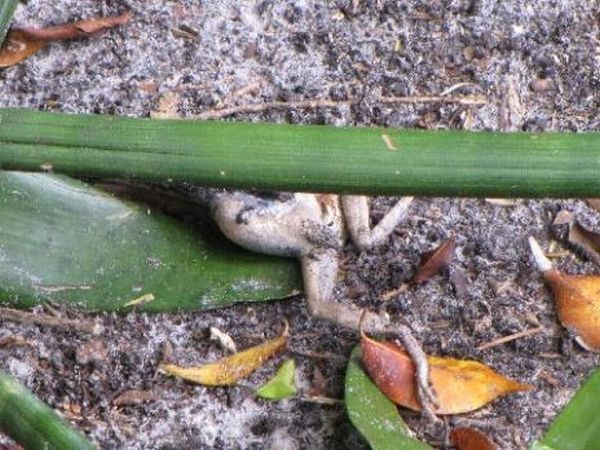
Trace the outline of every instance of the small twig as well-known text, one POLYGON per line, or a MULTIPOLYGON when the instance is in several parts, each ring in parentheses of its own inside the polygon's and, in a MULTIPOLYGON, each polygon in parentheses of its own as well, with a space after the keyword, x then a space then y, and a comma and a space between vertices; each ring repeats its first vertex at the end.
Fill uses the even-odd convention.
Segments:
MULTIPOLYGON (((230 115, 239 113, 262 112, 272 109, 304 109, 327 108, 336 108, 342 106, 351 106, 359 103, 360 99, 355 99, 338 101, 322 99, 323 100, 306 100, 294 102, 277 101, 262 103, 247 104, 224 108, 211 109, 191 117, 203 120, 223 118, 230 115)), ((487 103, 487 99, 482 96, 464 96, 460 97, 442 96, 408 96, 404 97, 383 97, 378 100, 384 104, 409 103, 450 103, 466 105, 482 105, 487 103)))
POLYGON ((345 402, 341 399, 334 398, 322 396, 302 396, 301 401, 309 403, 314 403, 334 406, 335 405, 343 404, 345 402))
POLYGON ((288 351, 289 351, 297 355, 303 356, 309 358, 315 359, 336 360, 340 360, 345 362, 347 358, 343 356, 336 354, 328 352, 323 352, 303 351, 296 349, 288 347, 288 351))
POLYGON ((454 97, 438 95, 439 96, 416 96, 394 97, 383 97, 378 100, 384 104, 407 103, 437 103, 456 104, 472 106, 470 105, 483 105, 488 103, 487 99, 483 96, 478 95, 454 97))
POLYGON ((58 317, 45 314, 40 314, 8 308, 0 307, 0 320, 7 320, 22 323, 29 323, 39 325, 46 326, 87 333, 97 334, 101 332, 102 326, 93 322, 80 320, 75 320, 58 317))
POLYGON ((352 101, 315 100, 306 100, 304 101, 290 102, 278 101, 254 104, 246 104, 225 108, 209 110, 192 117, 203 120, 222 118, 233 114, 255 112, 263 112, 267 110, 283 108, 286 109, 313 109, 322 107, 333 108, 345 105, 351 105, 357 102, 356 100, 352 101))
POLYGON ((485 344, 478 346, 476 349, 481 351, 487 349, 515 340, 525 337, 533 335, 538 333, 544 331, 544 327, 540 326, 538 327, 516 333, 500 338, 494 340, 485 344))
POLYGON ((380 295, 380 298, 385 301, 388 301, 394 298, 401 293, 405 292, 408 289, 409 285, 408 283, 402 283, 399 287, 391 290, 387 291, 380 295))
POLYGON ((449 87, 440 93, 440 96, 446 96, 455 91, 463 87, 467 87, 468 86, 473 87, 480 91, 481 92, 482 90, 480 86, 474 83, 470 82, 461 82, 449 87))

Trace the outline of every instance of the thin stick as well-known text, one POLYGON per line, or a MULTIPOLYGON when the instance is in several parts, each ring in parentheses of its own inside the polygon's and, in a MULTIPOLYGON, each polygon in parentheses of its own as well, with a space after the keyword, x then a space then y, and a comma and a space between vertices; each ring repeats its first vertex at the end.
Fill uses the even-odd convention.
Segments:
POLYGON ((325 405, 331 405, 333 406, 342 404, 345 402, 341 399, 334 398, 322 396, 302 396, 301 401, 309 403, 313 403, 325 405))
POLYGON ((507 343, 518 339, 536 334, 544 331, 544 327, 540 326, 538 327, 516 333, 500 338, 479 346, 476 349, 481 351, 487 349, 507 343))
MULTIPOLYGON (((203 120, 223 118, 230 115, 239 113, 262 112, 272 109, 304 109, 327 108, 336 108, 342 106, 350 106, 358 103, 359 99, 337 101, 324 99, 322 100, 306 100, 294 102, 275 101, 271 102, 246 104, 225 108, 212 109, 191 117, 203 120)), ((451 103, 472 106, 487 104, 487 98, 480 96, 466 96, 462 97, 440 96, 408 96, 404 97, 381 97, 380 102, 384 104, 411 103, 451 103)))
POLYGON ((7 320, 20 323, 27 323, 58 328, 75 331, 94 334, 98 334, 102 329, 101 325, 89 321, 75 320, 58 317, 45 314, 40 314, 12 309, 10 308, 0 307, 0 320, 7 320))

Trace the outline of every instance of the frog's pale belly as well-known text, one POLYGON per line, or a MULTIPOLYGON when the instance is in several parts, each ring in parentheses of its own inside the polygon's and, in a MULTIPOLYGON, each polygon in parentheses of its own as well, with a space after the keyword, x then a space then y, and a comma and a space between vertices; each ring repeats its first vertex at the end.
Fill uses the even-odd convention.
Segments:
POLYGON ((317 245, 324 247, 339 248, 344 241, 344 228, 338 197, 333 195, 296 194, 284 201, 263 198, 244 192, 225 192, 217 194, 213 206, 213 216, 222 231, 230 240, 252 251, 281 256, 302 256, 317 245))

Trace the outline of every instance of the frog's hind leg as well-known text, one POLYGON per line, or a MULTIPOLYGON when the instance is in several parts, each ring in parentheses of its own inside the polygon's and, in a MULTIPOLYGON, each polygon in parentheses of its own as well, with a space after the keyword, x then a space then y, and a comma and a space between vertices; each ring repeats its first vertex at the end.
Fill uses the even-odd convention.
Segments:
MULTIPOLYGON (((333 301, 333 293, 338 274, 339 256, 338 252, 334 249, 315 248, 300 257, 302 268, 306 298, 310 314, 315 317, 333 322, 348 328, 357 330, 360 322, 361 310, 343 305, 333 301)), ((388 322, 383 317, 368 311, 363 320, 363 329, 372 332, 383 332, 388 322)))
POLYGON ((368 249, 383 243, 388 236, 392 233, 394 229, 406 216, 413 197, 403 197, 391 208, 377 225, 371 229, 370 224, 368 200, 365 196, 347 195, 343 195, 341 199, 346 225, 354 244, 362 250, 368 249))
MULTIPOLYGON (((346 195, 341 197, 341 201, 347 228, 354 244, 362 250, 382 244, 393 231, 396 226, 405 218, 413 197, 403 197, 391 208, 377 225, 371 229, 370 222, 368 200, 363 196, 346 195)), ((434 412, 437 402, 435 393, 429 382, 429 367, 426 356, 420 345, 413 335, 409 326, 401 324, 390 330, 394 332, 415 364, 415 376, 417 381, 419 397, 425 413, 432 421, 435 417, 434 412)))

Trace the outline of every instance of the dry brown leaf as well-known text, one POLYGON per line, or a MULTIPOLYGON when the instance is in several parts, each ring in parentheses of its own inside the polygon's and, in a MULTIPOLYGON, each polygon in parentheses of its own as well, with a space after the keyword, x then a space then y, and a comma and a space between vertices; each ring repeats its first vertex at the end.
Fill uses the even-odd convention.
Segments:
POLYGON ((577 335, 577 341, 588 350, 600 352, 600 276, 581 276, 569 275, 553 268, 551 262, 546 257, 535 239, 530 236, 529 240, 532 252, 537 265, 553 291, 558 316, 563 325, 577 335))
POLYGON ((118 16, 90 19, 48 27, 40 29, 36 28, 14 28, 9 31, 5 40, 5 44, 0 50, 0 67, 6 67, 11 66, 27 58, 45 46, 48 41, 55 40, 63 40, 90 37, 104 30, 125 24, 131 19, 131 13, 128 12, 118 16))
POLYGON ((5 42, 0 51, 0 67, 8 67, 14 65, 30 56, 46 45, 45 41, 29 37, 19 30, 12 30, 7 34, 5 42))
POLYGON ((594 209, 599 212, 600 212, 600 198, 588 198, 590 199, 586 199, 586 204, 587 202, 588 206, 594 209))
POLYGON ((594 232, 587 229, 580 225, 572 214, 567 211, 560 211, 552 224, 559 227, 562 225, 568 227, 568 233, 561 232, 559 237, 566 240, 586 257, 600 265, 600 234, 594 232))
MULTIPOLYGON (((475 361, 455 359, 451 358, 428 356, 431 383, 437 395, 438 406, 435 410, 435 414, 457 414, 475 410, 487 404, 499 396, 518 391, 529 390, 532 386, 511 380, 495 372, 485 365, 475 361)), ((382 392, 395 403, 419 412, 421 408, 418 398, 414 363, 408 354, 400 347, 390 342, 379 342, 362 335, 361 342, 363 362, 370 376, 382 392)))
POLYGON ((454 238, 452 237, 443 243, 425 259, 412 280, 412 284, 418 284, 427 280, 440 271, 448 266, 454 256, 455 246, 454 238))
POLYGON ((162 364, 159 369, 166 374, 175 376, 200 384, 210 386, 218 386, 233 385, 239 380, 249 375, 255 370, 263 365, 266 361, 277 353, 285 348, 287 337, 287 325, 282 335, 257 346, 250 348, 215 362, 197 367, 184 368, 173 364, 162 364))
POLYGON ((472 428, 464 427, 455 427, 450 433, 450 439, 457 450, 497 450, 497 446, 482 432, 472 428))

